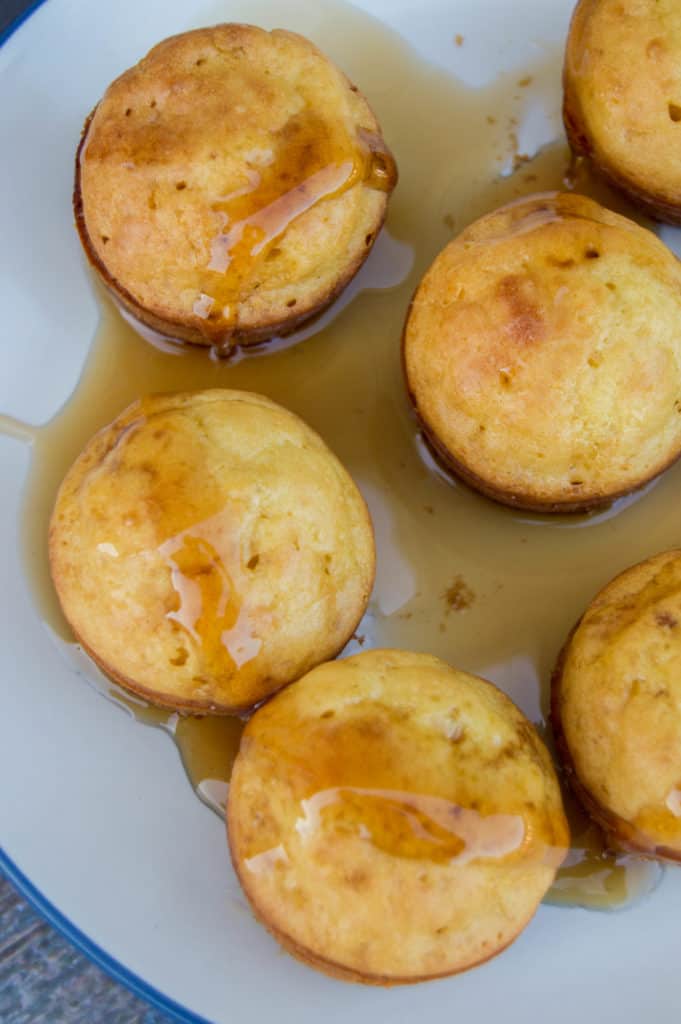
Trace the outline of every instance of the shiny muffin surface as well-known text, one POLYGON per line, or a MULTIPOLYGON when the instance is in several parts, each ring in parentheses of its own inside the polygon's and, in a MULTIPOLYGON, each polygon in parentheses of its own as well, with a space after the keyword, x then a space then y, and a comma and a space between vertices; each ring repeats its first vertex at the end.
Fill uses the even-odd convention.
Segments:
POLYGON ((366 505, 350 476, 316 433, 291 413, 258 394, 217 389, 193 393, 155 395, 134 403, 90 441, 66 476, 57 498, 50 529, 51 574, 64 612, 78 640, 108 674, 130 690, 162 706, 201 712, 227 712, 247 708, 339 651, 350 638, 365 609, 373 582, 375 563, 373 533, 366 505))
POLYGON ((681 224, 681 5, 675 0, 638 0, 624 4, 619 0, 580 0, 575 9, 568 38, 564 68, 564 124, 573 151, 591 157, 597 167, 632 199, 657 218, 681 224))
POLYGON ((570 638, 562 654, 552 682, 552 724, 576 794, 592 816, 619 846, 681 862, 681 550, 665 552, 623 572, 597 595, 570 638))
POLYGON ((230 784, 227 818, 232 861, 256 916, 290 953, 314 967, 342 979, 374 984, 408 983, 460 972, 492 957, 512 942, 532 917, 563 859, 569 837, 552 761, 534 729, 512 702, 491 684, 453 669, 434 657, 402 651, 374 650, 318 667, 257 711, 245 730, 230 784))
POLYGON ((111 84, 86 124, 77 157, 74 199, 77 224, 87 255, 119 303, 147 327, 176 339, 224 347, 255 342, 289 331, 332 301, 363 263, 382 224, 388 196, 396 181, 396 167, 366 100, 333 63, 305 38, 283 30, 266 31, 249 25, 223 24, 168 38, 111 84))
POLYGON ((537 511, 573 511, 594 508, 645 483, 672 463, 681 451, 681 264, 653 234, 587 198, 569 193, 546 193, 517 201, 487 215, 471 225, 439 254, 416 291, 404 329, 403 356, 408 390, 428 440, 443 464, 488 496, 510 505, 537 511))

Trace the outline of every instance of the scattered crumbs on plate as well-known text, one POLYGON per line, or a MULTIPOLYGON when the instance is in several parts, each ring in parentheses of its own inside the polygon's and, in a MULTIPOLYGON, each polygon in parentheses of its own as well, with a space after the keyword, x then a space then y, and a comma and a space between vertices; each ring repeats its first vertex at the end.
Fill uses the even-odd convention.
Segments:
POLYGON ((531 157, 525 153, 519 153, 515 152, 513 158, 513 163, 512 168, 514 173, 522 166, 530 161, 531 157))
POLYGON ((475 599, 474 593, 461 576, 455 576, 452 581, 443 594, 447 613, 467 610, 473 603, 475 599))
POLYGON ((458 47, 462 46, 464 42, 464 36, 460 34, 456 34, 454 38, 455 45, 458 47))

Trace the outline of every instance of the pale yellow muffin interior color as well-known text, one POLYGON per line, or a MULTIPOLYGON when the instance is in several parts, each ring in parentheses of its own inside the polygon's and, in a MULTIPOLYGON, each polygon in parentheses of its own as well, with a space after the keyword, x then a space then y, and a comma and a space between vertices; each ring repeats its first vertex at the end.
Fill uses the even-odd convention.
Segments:
POLYGON ((75 203, 78 224, 87 253, 120 303, 149 326, 182 339, 206 344, 256 341, 287 330, 328 303, 345 285, 366 258, 385 216, 387 197, 396 180, 395 167, 367 101, 334 64, 304 37, 282 30, 267 31, 248 25, 226 24, 178 35, 157 44, 144 59, 110 85, 86 127, 77 163, 75 203))
POLYGON ((411 982, 462 971, 500 952, 525 927, 552 881, 569 841, 558 783, 549 755, 535 730, 511 701, 491 684, 454 669, 432 656, 401 651, 374 650, 318 667, 259 709, 247 725, 233 772, 228 803, 228 831, 233 863, 256 915, 288 950, 309 964, 341 978, 378 984, 411 982))
POLYGON ((554 706, 576 780, 594 804, 595 816, 622 843, 652 854, 657 852, 681 860, 681 552, 675 550, 658 555, 624 572, 600 592, 586 612, 569 643, 554 686, 554 706))
POLYGON ((80 642, 113 678, 157 704, 197 711, 231 711, 251 706, 318 663, 333 656, 347 643, 366 607, 374 576, 374 538, 366 505, 350 476, 317 434, 293 414, 265 398, 245 392, 214 389, 195 393, 155 395, 134 403, 91 440, 68 473, 59 492, 50 527, 51 572, 65 614, 80 642))
POLYGON ((568 36, 564 70, 564 115, 569 138, 576 151, 588 154, 609 177, 657 216, 678 223, 681 218, 681 6, 677 0, 582 0, 577 4, 568 36))
POLYGON ((553 511, 589 509, 636 488, 666 468, 681 452, 681 264, 653 234, 581 195, 546 193, 517 201, 477 220, 438 255, 415 294, 405 327, 404 359, 408 389, 427 435, 444 463, 492 498, 524 508, 553 511))

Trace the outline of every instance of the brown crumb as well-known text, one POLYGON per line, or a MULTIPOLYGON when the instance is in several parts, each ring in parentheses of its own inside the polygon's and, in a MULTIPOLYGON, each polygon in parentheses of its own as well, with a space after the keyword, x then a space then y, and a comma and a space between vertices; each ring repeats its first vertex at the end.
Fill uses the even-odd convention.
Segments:
POLYGON ((453 231, 455 228, 455 218, 450 212, 443 217, 443 224, 449 229, 453 231))
POLYGON ((513 159, 513 172, 516 172, 520 167, 529 162, 531 158, 528 154, 522 153, 515 153, 513 159))
POLYGON ((354 633, 352 637, 360 646, 363 646, 365 642, 365 636, 357 633, 354 633))
POLYGON ((426 505, 425 504, 424 509, 428 514, 433 515, 434 515, 434 509, 432 505, 426 505))
POLYGON ((487 115, 486 119, 489 124, 493 125, 497 123, 497 118, 492 115, 487 115))
POLYGON ((533 182, 537 180, 537 175, 533 173, 529 173, 525 175, 524 174, 523 180, 528 183, 529 183, 533 182))
POLYGON ((459 47, 463 45, 464 40, 464 36, 460 34, 456 34, 454 38, 455 45, 459 47))
POLYGON ((467 610, 473 603, 475 599, 475 594, 466 583, 461 576, 456 576, 448 588, 444 591, 443 596, 447 608, 447 612, 467 610))
POLYGON ((533 79, 533 75, 527 75, 522 78, 518 80, 517 85, 522 88, 524 88, 528 86, 532 83, 533 79))
POLYGON ((398 618, 402 619, 407 620, 411 619, 413 614, 412 612, 403 612, 398 615, 398 618))

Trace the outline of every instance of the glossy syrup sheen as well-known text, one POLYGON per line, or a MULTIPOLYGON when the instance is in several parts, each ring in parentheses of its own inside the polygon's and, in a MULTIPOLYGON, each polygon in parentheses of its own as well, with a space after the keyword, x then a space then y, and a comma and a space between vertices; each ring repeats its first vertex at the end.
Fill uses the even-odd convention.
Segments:
MULTIPOLYGON (((204 321, 219 320, 224 327, 220 345, 228 350, 237 324, 237 306, 243 295, 258 287, 269 256, 277 256, 276 242, 296 219, 324 201, 339 197, 358 184, 381 191, 391 191, 396 179, 395 162, 379 133, 362 128, 351 130, 329 109, 329 117, 305 105, 275 131, 261 133, 264 145, 249 151, 241 175, 216 196, 204 195, 206 187, 178 176, 174 189, 185 198, 192 216, 199 215, 218 226, 209 243, 209 258, 203 269, 199 289, 192 305, 193 313, 204 321)), ((148 186, 150 169, 172 160, 177 146, 180 167, 186 166, 186 130, 178 130, 172 96, 163 102, 160 117, 155 100, 150 110, 125 122, 114 138, 105 130, 103 144, 97 132, 98 121, 95 115, 80 151, 80 167, 105 155, 109 162, 115 157, 126 170, 126 182, 140 176, 144 194, 151 187, 146 203, 153 212, 157 210, 156 185, 148 186)), ((241 82, 237 65, 236 80, 222 99, 230 106, 241 82)), ((246 74, 242 87, 248 94, 250 83, 246 74)), ((182 207, 175 212, 180 218, 187 215, 182 207)), ((179 104, 182 111, 186 100, 180 94, 179 104)), ((112 240, 102 235, 103 244, 112 240)))
MULTIPOLYGON (((404 710, 382 701, 378 710, 360 703, 343 706, 338 717, 332 708, 312 718, 276 706, 264 710, 247 733, 245 778, 251 770, 257 778, 285 779, 284 807, 290 800, 300 813, 281 838, 281 848, 286 854, 290 844, 328 834, 360 839, 394 857, 442 864, 463 865, 474 859, 492 860, 504 865, 560 863, 566 850, 557 845, 565 839, 560 829, 525 802, 522 793, 490 787, 475 762, 477 751, 469 748, 463 756, 453 736, 416 723, 404 710), (456 772, 462 756, 466 758, 464 769, 456 772)), ((245 859, 260 870, 272 859, 271 839, 266 828, 263 835, 255 831, 245 859)), ((276 794, 273 806, 281 807, 276 794)), ((283 813, 280 822, 290 820, 283 813)))
POLYGON ((262 262, 293 221, 322 201, 338 197, 360 182, 382 191, 390 190, 395 180, 394 160, 378 135, 362 130, 353 138, 339 138, 331 133, 321 118, 312 116, 309 111, 290 119, 272 154, 271 162, 258 171, 252 171, 243 187, 212 203, 212 209, 221 218, 221 229, 212 242, 204 290, 193 311, 208 316, 221 306, 223 316, 228 322, 233 319, 235 306, 243 284, 262 262))
MULTIPOLYGON (((24 514, 27 569, 42 616, 58 635, 72 641, 49 580, 46 546, 47 524, 59 482, 87 439, 131 402, 148 392, 218 386, 259 391, 298 413, 320 433, 355 477, 369 503, 377 535, 378 572, 370 607, 347 653, 369 646, 398 647, 427 652, 494 681, 516 701, 545 734, 550 672, 568 631, 599 588, 622 569, 662 549, 677 545, 681 475, 676 467, 643 492, 593 516, 541 518, 504 509, 446 478, 431 461, 407 402, 401 374, 399 344, 406 307, 420 277, 445 243, 475 218, 505 201, 536 191, 572 186, 617 209, 633 213, 620 199, 589 178, 583 165, 571 167, 559 122, 561 53, 550 46, 532 63, 474 90, 426 63, 387 30, 351 7, 328 3, 329 16, 316 25, 314 41, 338 62, 369 98, 399 166, 400 182, 390 204, 387 227, 355 284, 320 321, 297 336, 225 362, 210 358, 207 351, 157 348, 141 340, 103 297, 101 324, 72 399, 50 423, 36 431, 24 514), (555 142, 535 154, 518 152, 525 121, 539 108, 545 112, 546 130, 536 144, 555 142)), ((599 834, 573 809, 573 851, 549 897, 556 902, 618 907, 653 886, 659 868, 628 856, 606 854, 599 834)), ((100 677, 98 685, 138 716, 173 731, 193 786, 214 807, 223 803, 240 724, 235 720, 183 719, 142 707, 100 677)), ((20 425, 7 421, 7 432, 26 433, 20 425)))

